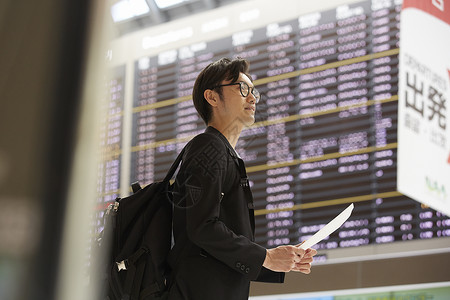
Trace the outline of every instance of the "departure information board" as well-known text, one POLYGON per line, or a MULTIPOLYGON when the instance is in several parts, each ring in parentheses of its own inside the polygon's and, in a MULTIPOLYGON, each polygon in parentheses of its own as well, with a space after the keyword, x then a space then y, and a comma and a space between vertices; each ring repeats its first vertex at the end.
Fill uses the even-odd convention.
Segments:
POLYGON ((110 76, 104 82, 105 86, 104 89, 105 93, 100 101, 102 104, 102 115, 106 116, 102 121, 100 129, 100 144, 99 146, 101 153, 97 171, 97 210, 95 222, 98 232, 102 230, 102 220, 104 211, 109 203, 115 200, 120 194, 121 150, 123 130, 124 89, 125 73, 125 66, 115 68, 110 72, 110 76))
MULTIPOLYGON (((331 10, 302 15, 295 19, 251 30, 245 30, 217 40, 201 42, 139 59, 134 63, 134 78, 130 182, 138 181, 143 184, 162 179, 176 156, 191 138, 205 129, 205 125, 194 108, 191 95, 194 82, 199 72, 211 62, 224 57, 241 57, 250 61, 250 73, 263 98, 257 107, 255 124, 243 131, 236 149, 246 163, 254 197, 256 221, 256 241, 267 248, 283 244, 295 244, 306 239, 322 227, 350 203, 356 204, 353 215, 338 231, 317 245, 317 249, 331 249, 397 241, 450 236, 450 218, 420 204, 396 191, 398 70, 400 1, 382 1, 372 0, 341 6, 331 10)), ((118 157, 116 170, 120 170, 118 157)))

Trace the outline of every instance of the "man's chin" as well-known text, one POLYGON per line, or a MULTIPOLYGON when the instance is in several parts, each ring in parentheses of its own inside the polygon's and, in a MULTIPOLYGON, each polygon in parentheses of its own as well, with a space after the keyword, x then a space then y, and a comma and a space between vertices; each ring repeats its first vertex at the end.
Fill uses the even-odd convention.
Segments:
POLYGON ((245 121, 244 125, 248 127, 254 124, 255 122, 255 118, 253 115, 252 117, 246 118, 245 121))

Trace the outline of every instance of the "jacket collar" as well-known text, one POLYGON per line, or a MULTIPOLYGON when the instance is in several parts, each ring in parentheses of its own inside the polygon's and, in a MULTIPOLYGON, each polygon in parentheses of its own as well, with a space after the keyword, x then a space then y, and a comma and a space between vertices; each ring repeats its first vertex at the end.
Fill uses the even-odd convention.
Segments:
POLYGON ((231 145, 225 136, 219 131, 215 128, 211 126, 208 126, 205 131, 205 133, 212 134, 220 138, 226 146, 230 154, 233 158, 237 164, 239 164, 238 163, 237 159, 240 158, 236 151, 235 150, 231 145))

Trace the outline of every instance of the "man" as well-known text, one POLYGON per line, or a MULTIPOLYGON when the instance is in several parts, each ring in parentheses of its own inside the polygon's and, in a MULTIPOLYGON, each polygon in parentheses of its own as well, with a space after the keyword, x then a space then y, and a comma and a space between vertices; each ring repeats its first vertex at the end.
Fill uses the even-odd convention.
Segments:
POLYGON ((246 177, 244 164, 234 149, 244 126, 249 126, 255 122, 256 105, 260 97, 248 74, 248 62, 241 59, 231 60, 224 58, 207 66, 198 76, 193 89, 193 101, 198 112, 208 126, 205 132, 195 137, 186 146, 181 167, 175 181, 173 199, 175 206, 173 224, 175 247, 181 254, 171 263, 173 270, 169 299, 194 299, 235 300, 248 299, 250 281, 284 282, 284 272, 299 271, 309 275, 313 256, 317 253, 314 249, 303 250, 296 246, 287 245, 268 250, 254 242, 254 220, 251 194, 246 177))

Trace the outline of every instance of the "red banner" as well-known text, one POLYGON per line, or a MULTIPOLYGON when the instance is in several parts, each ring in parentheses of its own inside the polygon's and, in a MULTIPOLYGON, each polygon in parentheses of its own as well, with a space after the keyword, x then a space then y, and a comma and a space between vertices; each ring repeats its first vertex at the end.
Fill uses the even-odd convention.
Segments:
POLYGON ((403 0, 403 5, 402 9, 410 8, 414 8, 419 9, 429 14, 434 16, 439 19, 450 25, 450 0, 403 0))

